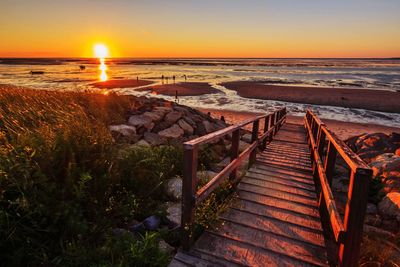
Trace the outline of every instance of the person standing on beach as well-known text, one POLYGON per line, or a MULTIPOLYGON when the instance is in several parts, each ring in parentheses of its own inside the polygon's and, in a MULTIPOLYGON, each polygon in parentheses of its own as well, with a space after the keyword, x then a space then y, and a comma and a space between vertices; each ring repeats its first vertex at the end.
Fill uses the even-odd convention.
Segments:
POLYGON ((175 76, 173 75, 172 79, 173 77, 173 83, 175 83, 175 76))
POLYGON ((184 76, 185 82, 187 81, 187 77, 185 73, 183 76, 184 76))
POLYGON ((161 76, 162 84, 164 84, 164 75, 161 76))

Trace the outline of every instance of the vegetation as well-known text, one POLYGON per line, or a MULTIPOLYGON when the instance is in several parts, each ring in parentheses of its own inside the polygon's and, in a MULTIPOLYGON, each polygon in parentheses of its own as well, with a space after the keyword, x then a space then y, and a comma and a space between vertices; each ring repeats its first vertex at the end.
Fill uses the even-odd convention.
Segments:
POLYGON ((160 191, 162 183, 167 179, 181 174, 182 153, 179 149, 168 146, 155 148, 125 149, 121 156, 121 148, 114 143, 109 131, 107 125, 125 122, 128 113, 137 104, 133 98, 111 94, 107 95, 83 93, 66 93, 4 88, 0 91, 0 251, 1 264, 9 266, 57 266, 165 266, 169 261, 169 256, 158 249, 159 232, 145 233, 141 236, 134 236, 128 232, 119 236, 113 235, 112 229, 125 226, 134 219, 141 220, 151 214, 164 212, 159 208, 165 197, 160 191))

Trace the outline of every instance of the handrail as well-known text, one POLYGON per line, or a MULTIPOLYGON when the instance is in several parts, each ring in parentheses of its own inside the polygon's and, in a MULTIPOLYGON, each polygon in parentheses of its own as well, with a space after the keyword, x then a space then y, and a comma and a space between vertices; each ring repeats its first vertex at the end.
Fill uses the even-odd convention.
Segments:
POLYGON ((311 157, 313 165, 313 172, 317 187, 317 193, 319 193, 319 205, 321 217, 325 216, 334 234, 335 239, 339 246, 338 263, 339 266, 357 266, 358 262, 364 220, 368 196, 369 185, 372 175, 372 170, 342 141, 332 132, 328 128, 311 110, 307 110, 304 120, 307 135, 311 152, 311 157), (348 195, 343 222, 338 214, 331 189, 333 175, 337 153, 341 156, 349 167, 351 171, 348 195), (323 155, 325 158, 324 165, 322 162, 323 155), (325 153, 324 150, 327 142, 327 148, 325 153), (318 187, 322 189, 318 192, 318 187))
POLYGON ((215 190, 224 180, 228 175, 232 183, 237 183, 236 171, 239 165, 248 157, 249 159, 249 168, 256 158, 256 148, 260 145, 264 150, 268 140, 271 141, 273 137, 279 130, 286 118, 286 107, 271 113, 258 116, 246 120, 238 124, 230 126, 198 138, 194 139, 183 144, 184 150, 183 190, 182 191, 182 211, 181 224, 183 231, 183 236, 182 244, 184 250, 188 250, 190 246, 192 238, 192 233, 194 221, 194 209, 215 190), (230 163, 204 186, 196 191, 198 179, 196 175, 197 171, 198 150, 200 145, 214 141, 229 134, 232 134, 231 155, 230 163), (251 144, 239 155, 238 151, 240 138, 240 130, 249 123, 253 123, 251 144), (265 119, 263 133, 260 137, 259 135, 259 123, 261 119, 265 119))

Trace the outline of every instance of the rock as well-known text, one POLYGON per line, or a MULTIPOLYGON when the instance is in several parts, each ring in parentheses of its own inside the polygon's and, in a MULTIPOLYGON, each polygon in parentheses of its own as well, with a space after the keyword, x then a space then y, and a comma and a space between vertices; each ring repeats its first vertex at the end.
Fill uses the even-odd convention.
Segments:
POLYGON ((200 136, 206 135, 207 133, 206 129, 202 123, 198 123, 200 124, 197 124, 197 126, 194 131, 194 134, 200 136))
POLYGON ((139 141, 134 144, 135 146, 144 147, 150 147, 150 144, 144 140, 143 139, 139 141))
POLYGON ((159 249, 164 252, 168 254, 172 254, 175 250, 175 248, 168 244, 168 243, 161 239, 158 244, 159 249))
POLYGON ((172 125, 164 121, 161 121, 157 123, 152 130, 153 132, 157 133, 161 131, 170 127, 172 125))
POLYGON ((252 134, 248 133, 246 134, 244 134, 241 139, 242 140, 247 143, 251 143, 252 138, 252 134))
POLYGON ((376 214, 378 210, 376 205, 372 203, 368 203, 367 205, 366 214, 376 214))
POLYGON ((182 213, 181 208, 181 203, 177 203, 167 202, 167 209, 166 209, 168 216, 167 214, 167 219, 175 226, 179 226, 181 222, 181 217, 182 213))
POLYGON ((166 143, 166 139, 163 137, 155 133, 149 132, 145 132, 144 135, 144 140, 152 146, 156 146, 161 145, 166 143))
POLYGON ((147 128, 152 124, 152 122, 151 118, 148 117, 143 115, 134 115, 129 117, 128 123, 131 125, 136 126, 138 127, 143 126, 147 128))
POLYGON ((120 134, 124 136, 131 136, 136 134, 136 128, 133 126, 122 124, 120 125, 110 125, 109 127, 110 131, 119 133, 120 134))
POLYGON ((184 120, 182 119, 181 118, 178 122, 178 125, 184 130, 185 134, 189 136, 193 134, 194 130, 193 127, 184 120))
POLYGON ((183 117, 183 121, 184 120, 193 127, 196 127, 196 123, 188 116, 184 116, 186 117, 183 117))
POLYGON ((203 125, 206 132, 206 133, 210 133, 215 131, 217 129, 214 124, 213 124, 210 122, 206 120, 202 122, 203 125))
MULTIPOLYGON (((384 153, 393 153, 397 148, 396 142, 393 142, 393 136, 389 136, 383 133, 373 133, 371 134, 366 134, 362 135, 354 142, 353 138, 349 139, 348 142, 351 147, 362 159, 368 163, 374 160, 374 158, 384 153)), ((394 136, 394 141, 396 138, 394 136)))
POLYGON ((377 227, 381 226, 382 222, 382 221, 381 217, 377 214, 368 214, 365 216, 364 223, 365 224, 377 227))
POLYGON ((147 112, 143 113, 143 117, 144 116, 148 118, 152 120, 151 121, 155 122, 159 121, 163 118, 164 114, 160 112, 147 112))
POLYGON ((168 113, 172 111, 172 108, 170 107, 156 107, 155 106, 154 111, 163 115, 163 116, 168 113))
POLYGON ((397 218, 400 214, 400 193, 398 192, 390 192, 379 202, 378 207, 380 213, 383 217, 390 218, 397 218))
POLYGON ((395 151, 395 155, 400 156, 400 148, 399 148, 395 151))
POLYGON ((159 132, 158 134, 163 137, 170 138, 178 138, 182 136, 183 136, 184 132, 178 125, 175 124, 171 127, 166 129, 159 132))
POLYGON ((182 116, 182 114, 181 113, 176 111, 171 111, 173 112, 170 112, 166 115, 164 120, 171 125, 178 121, 182 116))
POLYGON ((243 141, 239 140, 239 144, 238 149, 239 153, 243 152, 249 145, 249 144, 243 141))
POLYGON ((159 226, 161 222, 161 221, 160 217, 156 216, 157 215, 153 215, 145 219, 142 223, 144 226, 146 230, 155 231, 159 226))
POLYGON ((173 178, 168 180, 166 183, 166 194, 171 198, 174 200, 180 200, 182 196, 182 179, 177 177, 178 178, 173 178))
POLYGON ((390 239, 388 240, 395 238, 395 235, 392 233, 388 231, 386 231, 376 227, 368 225, 364 225, 363 229, 365 233, 375 235, 380 237, 384 239, 390 239))
POLYGON ((373 162, 369 164, 373 171, 374 178, 379 178, 384 184, 384 192, 390 192, 394 191, 396 192, 400 192, 400 157, 392 153, 385 153, 375 158, 373 162))

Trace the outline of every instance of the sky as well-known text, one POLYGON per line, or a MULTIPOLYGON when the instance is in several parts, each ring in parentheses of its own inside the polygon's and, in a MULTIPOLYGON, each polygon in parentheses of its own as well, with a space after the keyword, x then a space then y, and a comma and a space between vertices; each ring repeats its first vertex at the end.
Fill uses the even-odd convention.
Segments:
POLYGON ((299 57, 400 57, 400 0, 224 0, 142 0, 14 0, 0 0, 0 57, 93 57, 93 44, 102 43, 107 46, 111 57, 299 57))

